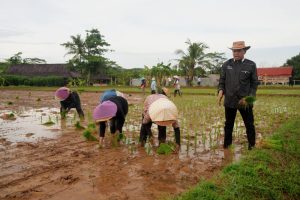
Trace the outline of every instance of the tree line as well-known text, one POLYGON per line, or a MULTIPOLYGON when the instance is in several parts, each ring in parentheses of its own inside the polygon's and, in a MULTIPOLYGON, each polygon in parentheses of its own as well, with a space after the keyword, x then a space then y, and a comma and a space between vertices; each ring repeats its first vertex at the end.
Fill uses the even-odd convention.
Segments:
MULTIPOLYGON (((192 85, 192 82, 195 76, 203 76, 208 73, 219 73, 223 62, 226 60, 224 53, 218 52, 209 52, 209 46, 202 42, 193 42, 188 39, 185 43, 187 46, 186 50, 178 49, 173 53, 180 58, 174 58, 174 64, 160 62, 153 66, 149 66, 145 65, 144 68, 139 68, 127 69, 123 68, 115 62, 105 57, 105 53, 109 52, 114 50, 109 49, 110 45, 105 39, 98 29, 93 29, 89 30, 86 30, 84 36, 79 34, 70 36, 70 41, 60 44, 67 50, 66 55, 71 56, 67 63, 70 70, 80 73, 81 77, 87 85, 91 85, 91 79, 96 75, 103 75, 111 78, 111 84, 129 85, 131 79, 145 77, 149 80, 154 76, 160 86, 166 78, 175 75, 185 76, 188 85, 192 85)), ((9 65, 16 64, 43 64, 47 62, 43 59, 37 58, 22 58, 22 52, 18 52, 18 53, 7 59, 6 62, 0 63, 0 73, 4 71, 9 65)), ((294 67, 295 75, 294 79, 300 79, 300 52, 299 54, 287 60, 284 65, 290 65, 294 67)))

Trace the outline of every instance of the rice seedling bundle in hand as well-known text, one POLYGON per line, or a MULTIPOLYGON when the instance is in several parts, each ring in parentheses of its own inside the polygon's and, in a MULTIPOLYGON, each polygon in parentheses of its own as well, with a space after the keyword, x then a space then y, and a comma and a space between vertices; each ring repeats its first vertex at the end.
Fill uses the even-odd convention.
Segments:
POLYGON ((256 98, 253 96, 248 96, 244 97, 245 101, 244 108, 246 109, 253 106, 255 101, 256 101, 256 98))

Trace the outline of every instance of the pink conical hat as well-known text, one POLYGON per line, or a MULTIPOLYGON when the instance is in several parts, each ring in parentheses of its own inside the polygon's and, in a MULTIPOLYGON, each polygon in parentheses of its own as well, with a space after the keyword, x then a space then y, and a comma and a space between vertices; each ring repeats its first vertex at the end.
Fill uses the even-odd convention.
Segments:
POLYGON ((70 89, 66 87, 62 87, 58 89, 57 89, 55 93, 55 98, 59 100, 59 101, 63 101, 68 98, 70 93, 70 89))
POLYGON ((115 116, 117 111, 117 107, 115 103, 111 101, 107 100, 109 101, 105 101, 97 106, 94 110, 93 113, 93 119, 98 122, 101 121, 105 121, 115 116))

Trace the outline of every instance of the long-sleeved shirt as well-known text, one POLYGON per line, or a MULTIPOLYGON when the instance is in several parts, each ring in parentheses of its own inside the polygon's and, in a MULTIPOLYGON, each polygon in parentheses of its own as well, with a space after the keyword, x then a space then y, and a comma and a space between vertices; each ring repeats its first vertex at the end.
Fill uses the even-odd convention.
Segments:
POLYGON ((175 79, 174 84, 174 86, 176 90, 180 90, 180 86, 179 79, 175 79))
MULTIPOLYGON (((124 124, 126 115, 127 115, 128 111, 128 103, 126 99, 120 96, 113 96, 107 99, 107 100, 111 101, 116 104, 117 108, 117 110, 116 114, 111 120, 111 132, 114 133, 117 129, 120 133, 122 132, 122 128, 124 124)), ((106 122, 100 122, 100 134, 101 136, 104 135, 106 126, 106 122)))
POLYGON ((156 90, 156 81, 154 79, 151 83, 151 90, 157 91, 156 90))
MULTIPOLYGON (((157 100, 161 98, 169 99, 164 95, 162 94, 153 94, 151 95, 150 95, 145 99, 143 113, 143 119, 142 123, 145 124, 146 124, 152 121, 149 114, 149 109, 151 104, 157 100)), ((177 120, 171 125, 175 128, 179 127, 179 124, 177 120)))
POLYGON ((224 105, 225 107, 236 108, 238 107, 238 103, 240 99, 246 96, 256 96, 256 92, 258 83, 256 65, 253 61, 246 59, 239 61, 235 61, 234 59, 230 59, 224 63, 222 67, 219 81, 219 85, 218 90, 222 90, 225 95, 224 105))
POLYGON ((115 89, 112 89, 104 91, 102 95, 100 97, 100 103, 101 103, 108 100, 110 97, 117 96, 116 90, 115 89))
POLYGON ((61 107, 61 112, 63 111, 67 111, 67 112, 72 108, 76 108, 77 111, 80 117, 83 117, 84 115, 83 111, 82 111, 80 99, 78 94, 76 94, 78 93, 74 91, 69 94, 68 98, 62 101, 60 101, 61 107))

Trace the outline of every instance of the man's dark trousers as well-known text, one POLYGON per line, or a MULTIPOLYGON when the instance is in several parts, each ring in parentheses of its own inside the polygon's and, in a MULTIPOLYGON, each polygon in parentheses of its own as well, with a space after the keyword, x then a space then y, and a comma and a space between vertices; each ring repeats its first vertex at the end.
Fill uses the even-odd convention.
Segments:
POLYGON ((252 107, 242 108, 237 108, 239 109, 233 108, 225 107, 225 119, 226 117, 224 132, 225 130, 224 144, 224 148, 226 148, 230 145, 232 144, 232 134, 237 111, 238 109, 242 117, 246 128, 246 132, 248 141, 248 148, 251 149, 255 146, 255 131, 254 122, 253 111, 252 107))

